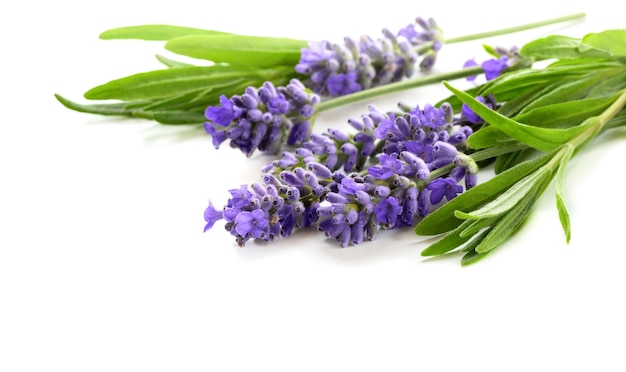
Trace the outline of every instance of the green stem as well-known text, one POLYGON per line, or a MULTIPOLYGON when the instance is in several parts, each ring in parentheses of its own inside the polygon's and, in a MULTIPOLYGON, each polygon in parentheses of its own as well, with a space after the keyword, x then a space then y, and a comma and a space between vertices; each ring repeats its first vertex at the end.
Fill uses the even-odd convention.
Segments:
POLYGON ((406 80, 395 83, 387 84, 353 93, 348 95, 330 99, 322 102, 315 106, 315 110, 316 114, 341 106, 368 99, 423 86, 438 83, 445 80, 453 80, 476 75, 482 74, 484 70, 479 66, 467 68, 447 73, 429 75, 415 79, 406 80))
POLYGON ((469 35, 446 39, 444 40, 444 44, 448 44, 468 41, 517 32, 522 31, 543 26, 568 21, 581 19, 587 15, 584 13, 577 13, 571 15, 555 18, 508 28, 469 35))

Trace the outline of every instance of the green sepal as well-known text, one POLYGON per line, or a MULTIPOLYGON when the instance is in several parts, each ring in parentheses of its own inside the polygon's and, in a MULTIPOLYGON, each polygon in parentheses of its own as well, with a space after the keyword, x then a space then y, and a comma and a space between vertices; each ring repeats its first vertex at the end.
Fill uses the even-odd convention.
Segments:
POLYGON ((299 62, 301 49, 307 46, 306 41, 283 38, 279 38, 233 35, 190 35, 169 40, 164 47, 171 52, 195 58, 236 65, 263 67, 286 66, 294 66, 299 62))
POLYGON ((100 39, 108 40, 119 39, 134 39, 154 41, 166 41, 175 38, 190 35, 227 35, 227 33, 217 31, 177 26, 156 24, 152 24, 150 25, 143 25, 122 27, 108 30, 101 33, 100 35, 100 39))

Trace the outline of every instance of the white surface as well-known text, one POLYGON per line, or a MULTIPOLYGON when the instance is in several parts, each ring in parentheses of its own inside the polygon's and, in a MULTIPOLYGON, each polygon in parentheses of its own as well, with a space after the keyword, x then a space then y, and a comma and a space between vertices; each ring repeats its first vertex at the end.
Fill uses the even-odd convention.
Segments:
MULTIPOLYGON (((377 241, 343 249, 314 231, 305 231, 275 244, 250 243, 240 250, 220 224, 204 235, 202 214, 209 197, 217 204, 227 201, 227 190, 259 179, 259 167, 270 158, 257 156, 247 159, 227 146, 217 151, 200 129, 167 127, 145 121, 98 117, 66 110, 52 98, 55 91, 77 101, 88 88, 115 78, 160 67, 152 55, 164 52, 160 43, 98 40, 99 32, 115 27, 155 22, 252 34, 338 40, 345 35, 377 34, 382 27, 400 28, 419 15, 435 17, 450 37, 584 11, 588 13, 586 22, 564 29, 560 25, 482 41, 444 47, 436 70, 442 72, 458 68, 469 56, 481 57, 481 43, 512 46, 552 32, 574 36, 624 26, 623 12, 612 9, 614 1, 570 2, 560 10, 547 2, 487 3, 388 2, 375 5, 340 5, 335 1, 293 3, 285 8, 275 1, 201 2, 54 2, 40 3, 14 2, 0 14, 2 37, 2 132, 0 136, 0 371, 444 371, 625 370, 626 318, 623 225, 626 132, 622 130, 595 141, 571 163, 566 181, 573 231, 571 244, 566 245, 559 225, 552 188, 548 190, 519 234, 479 264, 461 269, 458 256, 424 261, 418 253, 429 243, 409 230, 381 232, 377 241)), ((381 108, 392 107, 398 99, 416 103, 434 102, 448 93, 439 86, 375 101, 381 108)), ((319 127, 343 125, 345 118, 365 112, 366 102, 330 112, 318 120, 319 127)))

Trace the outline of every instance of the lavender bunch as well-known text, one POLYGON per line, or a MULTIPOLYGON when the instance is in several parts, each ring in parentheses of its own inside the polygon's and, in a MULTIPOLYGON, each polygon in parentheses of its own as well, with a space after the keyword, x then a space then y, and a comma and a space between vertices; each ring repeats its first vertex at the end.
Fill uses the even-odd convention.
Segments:
POLYGON ((415 24, 411 24, 400 30, 395 34, 388 29, 382 29, 383 37, 376 39, 363 35, 358 41, 346 36, 342 44, 327 41, 309 42, 308 48, 303 48, 300 60, 295 68, 297 72, 308 77, 305 82, 315 92, 323 96, 340 96, 401 80, 412 76, 417 62, 421 57, 420 70, 429 71, 435 63, 437 53, 444 43, 441 31, 434 20, 418 17, 415 24))
MULTIPOLYGON (((394 33, 386 28, 379 39, 364 36, 357 40, 346 38, 343 43, 317 42, 287 38, 253 36, 169 25, 142 25, 117 28, 103 32, 99 38, 108 40, 119 39, 158 40, 165 42, 165 49, 178 55, 211 62, 198 64, 179 61, 157 55, 164 68, 135 74, 116 79, 94 87, 86 92, 83 97, 91 101, 114 100, 118 102, 86 104, 75 102, 55 93, 56 99, 67 108, 80 112, 150 119, 163 124, 201 124, 206 120, 205 109, 209 106, 218 106, 226 103, 224 98, 239 95, 246 86, 258 87, 270 80, 274 86, 287 86, 292 78, 300 79, 317 94, 333 97, 324 102, 333 102, 326 109, 350 102, 334 99, 346 95, 350 96, 393 84, 395 91, 417 87, 425 83, 399 85, 406 82, 394 83, 413 74, 417 64, 424 72, 431 68, 442 45, 486 38, 582 18, 584 14, 573 15, 476 34, 444 39, 438 25, 431 19, 417 18, 416 22, 394 33)), ((430 84, 477 74, 478 70, 467 69, 464 73, 455 72, 429 81, 430 84)), ((361 99, 389 93, 384 89, 361 99)), ((226 126, 229 122, 223 122, 211 130, 226 126)), ((218 134, 215 139, 218 143, 225 136, 218 134)))
POLYGON ((273 161, 263 168, 263 182, 230 190, 231 197, 222 211, 216 210, 211 203, 205 212, 206 232, 218 220, 225 219, 227 229, 242 247, 251 237, 268 241, 289 236, 297 228, 316 225, 318 229, 344 246, 374 239, 379 230, 413 225, 416 216, 426 216, 432 206, 454 198, 460 193, 476 184, 477 165, 462 152, 466 149, 466 141, 472 130, 464 116, 454 117, 449 105, 445 104, 438 108, 428 105, 409 109, 403 105, 404 112, 384 113, 373 106, 359 119, 352 118, 348 122, 358 131, 355 135, 331 128, 322 135, 315 134, 293 152, 284 151, 280 159, 273 161), (464 187, 459 184, 465 179, 464 187))

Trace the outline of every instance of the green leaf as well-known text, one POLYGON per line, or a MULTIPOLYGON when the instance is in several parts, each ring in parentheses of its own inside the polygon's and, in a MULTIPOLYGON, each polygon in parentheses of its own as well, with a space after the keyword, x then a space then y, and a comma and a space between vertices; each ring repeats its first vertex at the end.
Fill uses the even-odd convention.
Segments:
POLYGON ((219 66, 204 66, 158 70, 136 74, 109 82, 91 89, 85 93, 85 98, 97 100, 112 99, 126 100, 166 98, 178 94, 200 89, 214 88, 229 85, 234 80, 243 78, 263 80, 270 80, 277 76, 286 76, 291 69, 286 67, 270 69, 261 69, 239 66, 219 66))
POLYGON ((591 33, 584 36, 582 42, 585 49, 589 47, 601 50, 613 56, 626 56, 626 29, 619 30, 608 30, 598 33, 591 33))
POLYGON ((216 31, 185 27, 157 24, 150 25, 142 25, 117 28, 105 31, 100 34, 100 39, 108 40, 117 39, 135 39, 157 41, 166 41, 173 38, 190 35, 227 35, 227 33, 216 31))
POLYGON ((521 161, 526 155, 528 151, 526 150, 521 150, 501 155, 496 158, 494 169, 495 174, 499 174, 516 165, 520 163, 521 161))
MULTIPOLYGON (((520 114, 527 112, 535 108, 568 101, 585 98, 590 91, 601 81, 607 78, 609 75, 608 71, 604 70, 600 72, 595 71, 585 76, 575 80, 566 82, 563 84, 550 84, 543 93, 538 98, 527 105, 520 112, 520 114)), ((610 70, 615 70, 611 68, 610 70)))
POLYGON ((126 103, 97 104, 80 104, 69 100, 65 98, 58 94, 54 94, 55 98, 64 106, 69 109, 79 112, 96 114, 105 115, 131 115, 133 111, 126 108, 126 103))
POLYGON ((562 129, 570 128, 583 122, 590 117, 598 115, 604 111, 615 99, 616 95, 595 98, 591 98, 558 103, 536 108, 518 116, 511 118, 513 120, 537 127, 545 128, 562 129))
POLYGON ((485 253, 478 253, 473 249, 469 251, 462 257, 461 261, 461 265, 463 266, 467 266, 478 262, 484 258, 489 254, 489 252, 485 253))
POLYGON ((539 198, 551 180, 552 172, 541 172, 539 178, 535 179, 534 187, 532 192, 528 193, 493 226, 489 232, 475 248, 476 253, 484 254, 496 248, 510 237, 521 225, 525 220, 537 199, 539 198))
POLYGON ((430 213, 415 226, 415 233, 419 235, 438 235, 454 229, 464 221, 457 218, 453 213, 458 210, 474 210, 493 200, 510 187, 542 166, 553 157, 554 153, 547 153, 533 159, 526 161, 463 193, 430 213))
POLYGON ((566 129, 552 129, 536 127, 523 124, 506 117, 489 108, 466 93, 451 86, 446 82, 443 84, 454 93, 477 114, 490 124, 514 139, 528 145, 541 151, 550 151, 571 139, 571 138, 585 130, 587 126, 583 125, 566 129))
POLYGON ((559 165, 555 181, 556 203, 560 221, 566 237, 566 242, 569 243, 571 236, 571 225, 568 211, 565 204, 564 193, 565 171, 567 164, 573 155, 575 150, 574 146, 567 146, 559 165))
POLYGON ((527 68, 508 72, 493 80, 491 84, 487 85, 480 91, 480 95, 484 96, 492 92, 499 101, 505 101, 516 96, 526 89, 536 89, 539 85, 544 87, 550 84, 564 84, 568 82, 580 79, 580 75, 586 75, 594 72, 598 70, 613 67, 622 67, 624 66, 613 61, 595 60, 591 60, 587 63, 572 63, 564 65, 551 65, 546 68, 540 69, 527 68))
POLYGON ((493 218, 487 218, 476 220, 466 220, 461 226, 465 225, 466 222, 471 222, 471 224, 460 232, 460 237, 467 237, 475 235, 483 229, 491 226, 499 220, 499 217, 495 217, 493 218))
POLYGON ((203 112, 198 112, 186 111, 180 110, 182 111, 168 111, 156 112, 152 114, 152 119, 162 124, 173 125, 200 124, 207 120, 205 119, 203 112))
POLYGON ((454 230, 447 234, 445 236, 421 251, 421 256, 434 256, 443 254, 453 250, 468 241, 471 237, 471 236, 460 237, 460 233, 464 230, 470 225, 471 225, 471 221, 466 221, 454 230))
POLYGON ((601 50, 594 49, 590 49, 583 51, 579 49, 581 39, 555 35, 551 35, 525 44, 520 50, 520 55, 527 58, 544 59, 558 58, 559 59, 575 59, 583 57, 590 58, 606 58, 611 55, 601 50))
POLYGON ((501 216, 519 204, 521 200, 534 190, 538 181, 545 177, 549 170, 543 168, 527 176, 519 181, 495 199, 482 207, 470 212, 463 212, 458 209, 455 213, 455 217, 470 220, 476 220, 501 216))
POLYGON ((501 57, 500 56, 496 51, 495 48, 489 45, 483 44, 482 46, 485 52, 491 56, 497 58, 501 57))
POLYGON ((191 67, 195 66, 194 65, 173 60, 158 54, 156 56, 157 60, 166 66, 172 68, 191 67))
POLYGON ((515 141, 509 136, 496 128, 492 126, 487 126, 480 129, 474 133, 468 138, 467 142, 469 146, 473 149, 480 149, 487 148, 500 145, 507 145, 511 144, 515 141))
POLYGON ((295 67, 300 58, 301 48, 308 46, 306 41, 282 38, 278 38, 232 35, 213 36, 209 35, 190 35, 169 40, 164 47, 172 52, 190 57, 231 64, 262 67, 287 66, 295 67))

